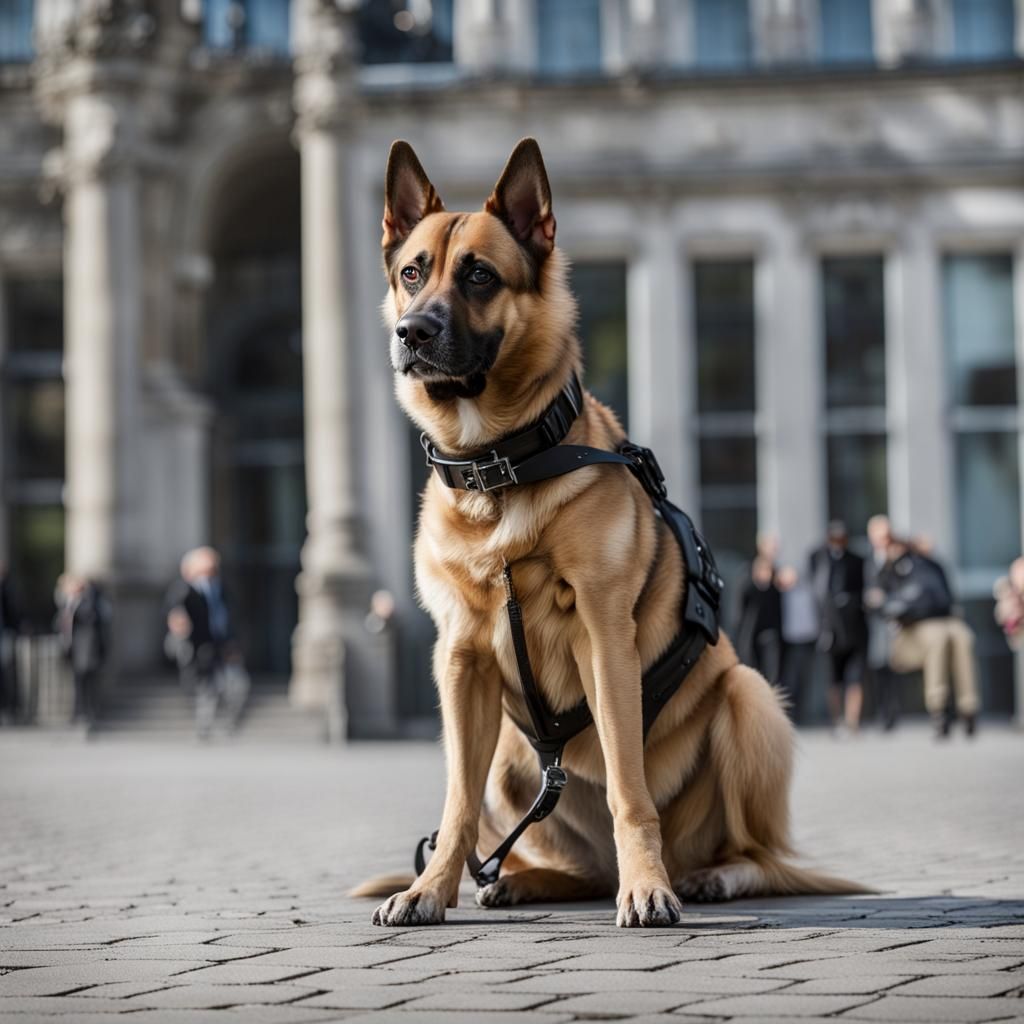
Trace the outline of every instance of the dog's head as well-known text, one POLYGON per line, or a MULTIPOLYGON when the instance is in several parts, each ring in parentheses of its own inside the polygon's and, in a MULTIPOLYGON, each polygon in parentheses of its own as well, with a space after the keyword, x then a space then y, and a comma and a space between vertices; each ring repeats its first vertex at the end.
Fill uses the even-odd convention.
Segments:
POLYGON ((519 142, 481 212, 448 213, 411 147, 401 140, 392 146, 387 167, 382 241, 389 292, 383 311, 391 332, 390 354, 400 400, 415 420, 442 442, 464 447, 490 439, 482 435, 509 430, 513 406, 534 405, 534 392, 551 378, 555 394, 579 359, 574 333, 575 307, 566 284, 565 264, 554 245, 555 226, 550 189, 539 147, 532 138, 519 142), (494 421, 480 425, 474 440, 461 429, 457 438, 450 429, 459 418, 459 400, 474 402, 476 420, 494 421))

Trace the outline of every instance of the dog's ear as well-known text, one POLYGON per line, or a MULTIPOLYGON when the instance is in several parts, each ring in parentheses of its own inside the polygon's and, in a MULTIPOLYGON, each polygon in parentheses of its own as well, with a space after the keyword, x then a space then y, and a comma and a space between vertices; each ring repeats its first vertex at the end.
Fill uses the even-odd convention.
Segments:
POLYGON ((502 220, 519 242, 541 262, 550 254, 554 246, 556 222, 552 212, 550 187, 539 146, 534 138, 524 138, 515 147, 484 209, 502 220))
POLYGON ((386 251, 403 241, 423 218, 429 214, 444 211, 444 205, 410 145, 404 141, 400 140, 393 143, 389 153, 385 181, 385 201, 382 246, 386 251))

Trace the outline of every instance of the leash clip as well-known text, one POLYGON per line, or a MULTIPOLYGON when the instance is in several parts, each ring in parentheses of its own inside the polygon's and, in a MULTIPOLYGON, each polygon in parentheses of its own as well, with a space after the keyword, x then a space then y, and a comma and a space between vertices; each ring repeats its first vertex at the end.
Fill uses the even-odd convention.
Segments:
POLYGON ((667 491, 664 475, 652 449, 627 442, 620 447, 619 453, 630 460, 630 468, 649 495, 657 499, 667 499, 667 491))

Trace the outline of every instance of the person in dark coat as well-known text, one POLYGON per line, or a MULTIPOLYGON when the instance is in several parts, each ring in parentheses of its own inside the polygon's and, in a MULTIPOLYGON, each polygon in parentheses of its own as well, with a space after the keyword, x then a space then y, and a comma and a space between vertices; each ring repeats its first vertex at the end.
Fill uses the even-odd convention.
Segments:
POLYGON ((12 584, 5 564, 0 563, 0 721, 14 721, 17 714, 17 686, 13 666, 13 650, 9 643, 18 632, 21 625, 21 617, 15 599, 12 584))
POLYGON ((62 652, 70 665, 74 682, 74 706, 72 720, 91 724, 95 719, 98 708, 99 680, 109 646, 110 607, 97 584, 79 576, 64 574, 58 581, 55 596, 57 611, 55 626, 60 639, 62 652))
POLYGON ((778 683, 781 664, 782 650, 781 627, 782 623, 781 597, 775 581, 775 571, 772 562, 763 555, 758 555, 751 564, 749 577, 742 591, 737 644, 744 662, 755 668, 771 683, 778 683))
POLYGON ((210 736, 220 705, 224 706, 230 730, 237 726, 248 694, 248 677, 243 669, 240 650, 235 640, 231 618, 220 576, 220 557, 212 547, 201 547, 186 553, 181 564, 181 578, 171 588, 167 597, 168 652, 173 655, 178 664, 183 684, 195 692, 198 734, 204 739, 210 736))
POLYGON ((848 550, 848 533, 844 523, 837 520, 829 524, 825 545, 813 552, 810 561, 810 577, 821 612, 821 630, 818 648, 829 655, 833 678, 829 691, 830 710, 834 726, 843 723, 853 733, 859 728, 863 697, 863 680, 865 671, 868 636, 863 600, 864 582, 864 559, 848 550))

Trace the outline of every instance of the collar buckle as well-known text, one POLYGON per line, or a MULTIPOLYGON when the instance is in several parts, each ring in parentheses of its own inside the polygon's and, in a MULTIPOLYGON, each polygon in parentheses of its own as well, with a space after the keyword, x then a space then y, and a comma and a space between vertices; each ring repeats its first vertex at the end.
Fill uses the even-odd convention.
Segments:
POLYGON ((492 449, 490 461, 475 460, 460 470, 467 490, 483 493, 519 483, 509 457, 500 457, 492 449))

